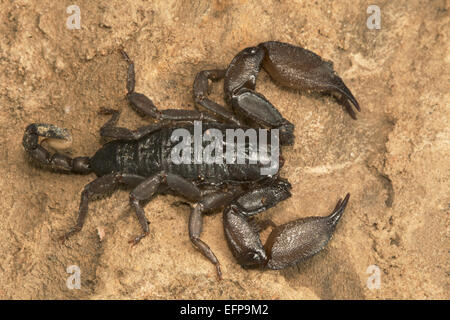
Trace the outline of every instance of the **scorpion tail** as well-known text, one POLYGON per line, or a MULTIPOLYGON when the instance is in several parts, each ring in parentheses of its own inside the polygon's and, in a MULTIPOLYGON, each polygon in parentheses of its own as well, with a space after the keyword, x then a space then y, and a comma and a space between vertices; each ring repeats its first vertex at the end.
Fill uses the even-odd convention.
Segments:
POLYGON ((81 157, 71 158, 65 155, 58 153, 52 154, 39 144, 39 137, 45 137, 50 146, 56 149, 65 149, 71 145, 72 141, 72 137, 67 129, 63 129, 51 124, 40 124, 34 123, 27 126, 24 134, 22 143, 27 153, 34 162, 53 169, 69 172, 85 174, 92 172, 89 163, 89 157, 81 157))

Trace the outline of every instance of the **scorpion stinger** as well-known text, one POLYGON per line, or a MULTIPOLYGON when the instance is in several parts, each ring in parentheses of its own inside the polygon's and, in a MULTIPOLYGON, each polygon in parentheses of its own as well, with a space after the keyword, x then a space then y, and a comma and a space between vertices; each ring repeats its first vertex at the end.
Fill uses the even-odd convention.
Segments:
POLYGON ((39 124, 33 123, 27 127, 24 134, 22 143, 27 153, 35 163, 57 170, 86 174, 92 172, 89 165, 89 157, 78 157, 73 159, 60 153, 56 153, 52 155, 39 142, 39 137, 47 138, 51 146, 57 148, 66 147, 71 144, 72 140, 70 133, 67 129, 63 129, 51 124, 39 124))

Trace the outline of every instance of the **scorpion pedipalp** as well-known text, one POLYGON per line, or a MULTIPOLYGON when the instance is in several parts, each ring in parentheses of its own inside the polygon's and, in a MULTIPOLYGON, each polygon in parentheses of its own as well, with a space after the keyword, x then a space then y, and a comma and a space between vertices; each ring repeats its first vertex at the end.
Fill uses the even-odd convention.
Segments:
POLYGON ((349 100, 357 110, 360 111, 360 107, 356 99, 340 77, 336 73, 331 62, 325 61, 318 55, 306 49, 289 44, 276 41, 269 41, 258 45, 265 51, 264 58, 262 62, 263 67, 274 80, 284 86, 294 89, 299 89, 328 92, 333 93, 338 95, 338 102, 345 107, 352 118, 356 119, 355 114, 348 103, 349 100))
MULTIPOLYGON (((264 246, 263 246, 258 233, 252 226, 251 221, 241 213, 237 206, 233 205, 227 208, 224 213, 224 222, 225 234, 232 252, 239 264, 245 267, 262 267, 270 269, 282 269, 295 264, 316 254, 322 250, 330 239, 338 222, 344 211, 350 196, 348 193, 343 201, 339 200, 334 210, 330 215, 323 217, 309 217, 299 219, 274 227, 264 246)), ((268 224, 273 227, 273 223, 268 224)))
POLYGON ((279 226, 273 230, 266 241, 264 246, 268 256, 266 268, 273 269, 282 269, 295 264, 312 256, 323 250, 326 245, 332 236, 336 226, 346 207, 350 196, 348 193, 342 202, 340 199, 336 207, 330 215, 323 217, 310 217, 298 219, 279 226))

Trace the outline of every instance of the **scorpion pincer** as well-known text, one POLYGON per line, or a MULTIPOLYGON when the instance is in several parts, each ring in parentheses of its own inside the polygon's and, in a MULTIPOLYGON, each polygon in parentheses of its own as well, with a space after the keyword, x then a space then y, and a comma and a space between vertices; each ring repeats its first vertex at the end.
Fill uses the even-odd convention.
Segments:
MULTIPOLYGON (((121 52, 128 65, 126 87, 128 92, 126 96, 132 108, 141 115, 151 117, 157 121, 134 130, 118 126, 119 110, 101 108, 98 113, 112 116, 100 129, 100 135, 111 140, 102 146, 93 156, 73 158, 58 152, 52 154, 39 143, 39 137, 46 138, 51 146, 58 148, 57 141, 70 143, 71 139, 69 132, 51 124, 33 123, 26 128, 22 144, 33 162, 55 170, 81 174, 95 173, 97 178, 85 186, 81 194, 81 200, 76 224, 61 238, 65 240, 81 230, 87 215, 89 202, 99 197, 109 195, 121 184, 132 189, 129 199, 143 232, 130 241, 135 245, 149 233, 149 224, 143 209, 144 204, 157 194, 173 193, 181 196, 192 203, 189 221, 189 236, 194 246, 215 265, 219 279, 222 275, 219 261, 208 245, 200 239, 204 215, 223 210, 223 224, 225 237, 237 262, 244 267, 259 267, 271 269, 281 269, 295 264, 312 256, 322 250, 330 239, 348 203, 349 194, 339 201, 331 214, 327 216, 302 218, 277 226, 270 220, 255 219, 256 215, 291 197, 289 181, 279 176, 283 161, 280 149, 279 159, 280 164, 272 174, 263 175, 261 169, 267 165, 260 162, 239 164, 222 161, 211 163, 174 163, 171 152, 179 142, 171 138, 174 130, 182 128, 193 135, 196 121, 202 121, 202 134, 213 128, 225 134, 228 129, 264 128, 271 131, 278 128, 280 145, 285 146, 294 144, 294 125, 282 116, 278 110, 261 94, 255 91, 256 80, 262 67, 274 81, 285 87, 297 89, 312 90, 333 94, 353 119, 357 119, 353 108, 360 111, 358 103, 350 91, 333 69, 332 63, 305 49, 286 43, 270 41, 243 50, 237 54, 226 69, 205 70, 198 73, 193 84, 194 98, 197 110, 158 109, 148 97, 135 91, 135 77, 134 64, 125 52, 121 52), (209 99, 210 81, 217 81, 223 79, 225 102, 231 106, 231 110, 209 99), (263 246, 260 237, 260 232, 269 226, 273 229, 263 246)), ((249 152, 247 147, 245 154, 248 158, 249 152)))

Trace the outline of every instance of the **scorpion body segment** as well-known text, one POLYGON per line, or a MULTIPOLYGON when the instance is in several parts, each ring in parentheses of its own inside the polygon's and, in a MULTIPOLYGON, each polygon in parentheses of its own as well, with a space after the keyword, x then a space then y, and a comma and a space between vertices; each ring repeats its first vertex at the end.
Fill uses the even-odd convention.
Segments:
MULTIPOLYGON (((190 136, 194 136, 194 123, 183 123, 176 127, 164 126, 136 140, 115 140, 105 144, 89 160, 91 169, 98 177, 115 172, 119 172, 147 177, 159 172, 163 171, 181 176, 188 180, 199 184, 214 185, 229 183, 246 183, 263 179, 265 176, 261 175, 261 169, 267 166, 259 161, 253 164, 247 162, 243 164, 227 163, 226 155, 227 139, 226 141, 227 130, 241 129, 246 127, 238 127, 232 124, 202 123, 202 135, 205 136, 205 132, 211 129, 219 130, 223 138, 223 153, 215 159, 215 163, 177 163, 172 158, 173 148, 180 144, 180 139, 173 140, 174 130, 184 129, 190 136)), ((249 144, 243 145, 246 160, 250 155, 249 144)), ((190 160, 195 158, 193 141, 190 150, 190 160)), ((211 142, 204 140, 201 147, 206 148, 211 142)), ((267 155, 270 159, 270 139, 267 145, 267 155)), ((259 131, 255 131, 257 140, 259 137, 259 131)))
MULTIPOLYGON (((322 250, 329 240, 348 203, 349 194, 337 204, 333 213, 326 217, 312 217, 298 219, 276 227, 272 221, 254 218, 260 213, 291 197, 291 184, 279 175, 284 161, 280 150, 271 151, 278 140, 282 146, 294 144, 294 125, 284 117, 271 102, 255 90, 257 77, 262 68, 280 85, 291 88, 321 91, 334 94, 352 117, 356 118, 352 106, 360 111, 359 104, 341 79, 334 71, 331 63, 323 60, 317 55, 303 48, 271 40, 243 50, 236 55, 227 68, 200 71, 195 78, 193 89, 196 110, 183 110, 175 109, 159 110, 149 97, 135 91, 135 78, 134 63, 122 49, 121 53, 128 65, 126 87, 128 92, 126 96, 132 108, 140 115, 154 118, 155 122, 134 130, 118 126, 119 114, 117 110, 101 108, 99 114, 112 116, 100 129, 100 136, 113 140, 106 143, 91 157, 80 157, 72 158, 59 152, 53 154, 39 143, 39 137, 46 139, 49 145, 57 150, 72 141, 68 131, 51 124, 32 123, 26 128, 22 143, 30 159, 37 164, 57 170, 82 174, 95 173, 97 178, 85 186, 82 192, 77 222, 61 239, 65 240, 81 230, 87 216, 89 203, 100 196, 108 195, 121 185, 131 188, 129 199, 131 205, 143 232, 130 241, 134 245, 150 233, 149 224, 142 206, 156 194, 171 193, 182 196, 192 203, 188 231, 191 242, 216 268, 218 276, 222 276, 220 264, 212 250, 201 238, 204 215, 222 210, 225 239, 238 263, 245 267, 258 267, 270 269, 280 269, 290 266, 310 257, 322 250), (191 147, 187 153, 189 161, 175 161, 181 137, 174 138, 174 131, 182 129, 189 135, 195 136, 197 120, 202 123, 201 135, 206 136, 212 129, 221 134, 219 149, 214 151, 217 162, 196 161, 195 147, 190 141, 185 145, 191 147), (226 138, 229 129, 244 131, 250 129, 255 130, 258 142, 264 128, 271 132, 270 140, 265 141, 266 156, 259 154, 256 163, 248 142, 243 142, 243 152, 244 162, 228 162, 225 151, 230 142, 226 138), (223 79, 225 100, 232 111, 209 99, 209 81, 218 81, 223 79), (273 156, 277 160, 275 170, 269 174, 263 174, 261 169, 267 169, 267 160, 273 156), (260 237, 260 231, 270 226, 273 230, 263 246, 260 237)), ((202 141, 200 145, 205 148, 210 141, 202 141)))

